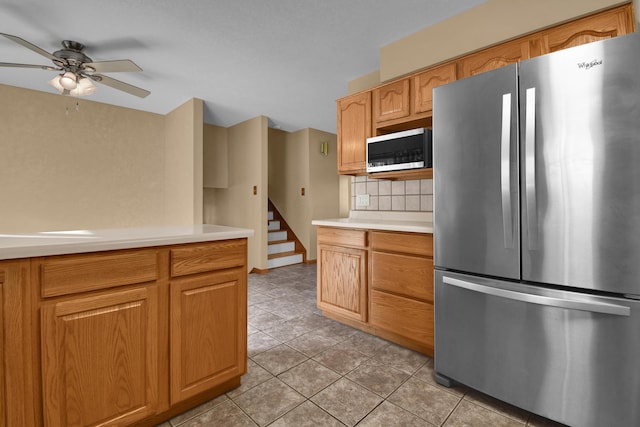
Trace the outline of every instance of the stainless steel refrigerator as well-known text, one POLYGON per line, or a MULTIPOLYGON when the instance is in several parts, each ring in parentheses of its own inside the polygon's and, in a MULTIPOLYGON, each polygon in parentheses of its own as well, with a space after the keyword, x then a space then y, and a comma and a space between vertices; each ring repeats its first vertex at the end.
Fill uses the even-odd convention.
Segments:
POLYGON ((435 370, 439 383, 460 383, 537 414, 573 426, 640 426, 640 37, 637 33, 556 52, 434 88, 433 129, 435 294, 435 370))

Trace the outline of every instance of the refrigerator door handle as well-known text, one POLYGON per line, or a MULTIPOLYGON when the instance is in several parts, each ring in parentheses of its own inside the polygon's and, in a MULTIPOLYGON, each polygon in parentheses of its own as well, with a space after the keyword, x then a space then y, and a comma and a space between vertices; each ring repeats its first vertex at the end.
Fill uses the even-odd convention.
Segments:
POLYGON ((511 93, 503 94, 502 111, 501 153, 501 188, 504 248, 513 248, 513 222, 511 213, 512 209, 511 202, 511 187, 510 164, 511 130, 511 93))
POLYGON ((607 303, 591 301, 584 301, 550 297, 519 292, 496 288, 450 277, 444 276, 442 281, 446 284, 473 291, 493 296, 529 303, 559 308, 622 316, 630 316, 630 307, 607 303))
POLYGON ((536 124, 536 88, 528 88, 526 91, 526 104, 525 157, 526 155, 525 164, 526 169, 525 178, 525 191, 527 215, 528 247, 531 250, 538 249, 538 227, 536 197, 536 178, 535 174, 536 160, 535 156, 536 138, 535 128, 536 124))

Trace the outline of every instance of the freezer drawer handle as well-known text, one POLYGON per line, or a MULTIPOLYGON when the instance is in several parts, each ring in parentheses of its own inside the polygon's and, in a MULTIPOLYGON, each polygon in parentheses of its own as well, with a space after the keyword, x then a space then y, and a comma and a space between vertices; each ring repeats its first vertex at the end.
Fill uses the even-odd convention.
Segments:
POLYGON ((478 284, 445 276, 443 282, 450 285, 469 290, 493 296, 529 303, 560 308, 615 315, 626 316, 630 316, 630 307, 606 303, 581 301, 542 296, 506 290, 478 284))
POLYGON ((511 213, 512 209, 511 204, 511 188, 510 165, 511 127, 511 93, 503 94, 502 115, 501 153, 501 185, 504 245, 505 248, 513 248, 513 234, 512 230, 513 226, 511 213))
POLYGON ((525 179, 525 190, 527 214, 528 248, 532 250, 538 249, 538 228, 536 198, 536 183, 535 174, 536 160, 535 156, 536 140, 535 126, 536 126, 536 88, 530 88, 526 90, 526 119, 525 142, 525 153, 526 157, 525 164, 526 168, 525 179))

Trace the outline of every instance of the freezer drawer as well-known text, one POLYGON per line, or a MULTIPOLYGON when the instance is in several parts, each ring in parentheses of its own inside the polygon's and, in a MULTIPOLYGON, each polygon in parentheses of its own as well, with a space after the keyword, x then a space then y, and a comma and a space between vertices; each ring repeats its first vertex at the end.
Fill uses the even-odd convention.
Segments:
POLYGON ((435 276, 435 369, 438 374, 545 417, 573 426, 640 426, 640 350, 640 301, 548 289, 437 270, 435 276))

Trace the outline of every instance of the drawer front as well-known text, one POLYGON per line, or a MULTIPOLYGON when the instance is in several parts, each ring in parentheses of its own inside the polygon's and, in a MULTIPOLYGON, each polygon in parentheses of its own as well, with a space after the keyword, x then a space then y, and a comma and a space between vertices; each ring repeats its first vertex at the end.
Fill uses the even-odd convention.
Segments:
POLYGON ((372 269, 371 280, 372 288, 386 291, 431 302, 433 301, 433 260, 430 258, 426 258, 372 251, 372 269))
POLYGON ((406 253, 425 256, 433 256, 433 234, 417 233, 379 232, 379 231, 371 232, 371 245, 372 249, 377 250, 396 252, 406 253))
POLYGON ((83 292, 154 281, 158 279, 158 259, 157 250, 146 250, 103 252, 81 255, 57 256, 42 258, 39 264, 42 297, 49 297, 73 294, 83 292))
POLYGON ((374 290, 371 293, 371 322, 374 327, 399 335, 433 348, 433 342, 434 338, 433 329, 433 319, 434 313, 432 304, 414 300, 374 290))
POLYGON ((339 246, 344 246, 367 247, 367 231, 363 230, 337 228, 333 227, 319 227, 317 231, 317 242, 339 246))
POLYGON ((175 277, 204 272, 242 266, 245 264, 247 247, 246 239, 235 239, 208 243, 204 244, 196 244, 173 247, 170 251, 171 276, 175 277))

